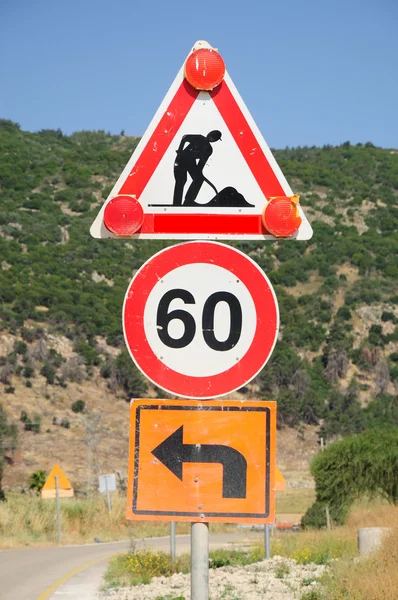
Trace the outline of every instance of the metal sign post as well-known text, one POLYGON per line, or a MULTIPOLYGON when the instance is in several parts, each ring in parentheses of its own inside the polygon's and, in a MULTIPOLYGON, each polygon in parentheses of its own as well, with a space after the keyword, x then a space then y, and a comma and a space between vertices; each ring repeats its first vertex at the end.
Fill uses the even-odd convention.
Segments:
POLYGON ((264 550, 265 558, 268 559, 270 558, 270 527, 267 523, 264 526, 264 550))
POLYGON ((209 534, 208 523, 195 522, 191 524, 191 600, 208 600, 209 596, 209 534))
POLYGON ((171 523, 170 521, 170 548, 171 562, 174 564, 176 560, 176 523, 172 521, 171 523))
POLYGON ((98 477, 99 485, 99 493, 106 493, 107 497, 107 502, 108 512, 110 513, 112 509, 111 502, 110 492, 116 491, 116 479, 114 474, 110 474, 106 475, 101 475, 98 477))
POLYGON ((57 521, 58 541, 59 544, 61 541, 61 528, 60 507, 59 486, 58 478, 59 480, 59 475, 55 475, 56 496, 56 501, 57 521))
POLYGON ((109 490, 107 477, 105 475, 105 483, 107 498, 108 511, 110 514, 111 510, 111 503, 110 492, 109 490))

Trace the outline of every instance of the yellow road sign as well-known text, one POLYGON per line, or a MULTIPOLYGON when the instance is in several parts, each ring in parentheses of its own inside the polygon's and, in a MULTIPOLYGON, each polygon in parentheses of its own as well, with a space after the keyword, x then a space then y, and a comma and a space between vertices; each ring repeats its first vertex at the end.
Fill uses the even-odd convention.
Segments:
POLYGON ((275 515, 276 415, 276 403, 256 401, 214 400, 204 402, 193 400, 155 400, 142 399, 131 402, 128 498, 127 503, 127 519, 144 519, 174 521, 273 523, 275 515))
POLYGON ((74 491, 71 484, 69 480, 59 465, 55 464, 52 469, 43 487, 41 492, 42 498, 56 498, 56 478, 58 475, 58 485, 59 497, 73 497, 74 491))
POLYGON ((284 490, 286 487, 286 481, 284 477, 277 467, 276 468, 275 487, 276 491, 284 490))

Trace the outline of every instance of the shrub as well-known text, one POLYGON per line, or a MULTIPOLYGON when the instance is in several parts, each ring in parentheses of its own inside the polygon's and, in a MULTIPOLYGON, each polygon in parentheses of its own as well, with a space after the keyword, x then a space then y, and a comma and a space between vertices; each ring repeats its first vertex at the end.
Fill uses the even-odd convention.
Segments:
POLYGON ((61 372, 61 376, 64 381, 68 380, 72 382, 80 383, 84 380, 86 376, 86 372, 84 364, 82 359, 79 355, 75 357, 71 357, 62 365, 61 372))
POLYGON ((70 422, 68 418, 64 417, 63 417, 60 423, 60 426, 65 428, 68 429, 70 428, 70 422))
POLYGON ((284 562, 282 562, 276 566, 275 573, 275 577, 279 579, 282 579, 290 573, 290 568, 288 564, 284 562))
MULTIPOLYGON (((177 572, 181 570, 179 561, 172 566, 170 556, 164 552, 153 552, 152 551, 136 551, 132 553, 119 555, 110 560, 107 571, 104 578, 106 583, 110 586, 130 585, 149 584, 154 576, 170 576, 173 572, 177 572)), ((183 571, 187 572, 186 566, 183 571)))
POLYGON ((320 590, 315 589, 303 593, 300 598, 300 600, 322 600, 323 596, 320 590))
POLYGON ((29 489, 32 489, 38 492, 40 492, 42 489, 46 481, 46 473, 47 472, 40 470, 35 472, 30 476, 29 483, 29 489))
POLYGON ((368 339, 369 339, 369 343, 376 346, 384 346, 384 339, 382 333, 382 327, 379 325, 375 325, 375 324, 370 327, 368 339))
POLYGON ((74 413, 81 413, 84 411, 85 407, 85 403, 82 399, 76 401, 72 404, 71 408, 74 413))
POLYGON ((389 321, 395 322, 395 316, 392 312, 384 311, 383 312, 381 316, 381 320, 384 322, 389 321))
POLYGON ((116 359, 115 364, 115 378, 118 385, 122 387, 129 399, 132 397, 137 398, 145 397, 147 393, 147 385, 146 381, 133 363, 127 351, 122 351, 116 359))
POLYGON ((14 345, 14 350, 17 354, 24 355, 26 354, 27 350, 27 345, 25 342, 21 341, 17 341, 14 345))
POLYGON ((46 383, 51 385, 54 384, 56 372, 55 368, 48 363, 45 363, 40 372, 46 379, 46 383))
POLYGON ((31 343, 36 339, 38 339, 42 336, 44 332, 41 328, 33 329, 22 327, 21 330, 21 335, 22 339, 26 342, 31 343))
POLYGON ((114 368, 114 363, 111 359, 107 359, 103 365, 102 365, 100 370, 100 374, 104 379, 108 379, 112 376, 114 368))
POLYGON ((218 549, 210 551, 210 568, 218 568, 226 566, 245 566, 260 561, 264 558, 264 548, 261 546, 257 546, 248 551, 240 550, 218 549))
POLYGON ((41 429, 41 416, 37 414, 34 414, 32 420, 25 411, 22 411, 20 420, 24 423, 24 429, 27 431, 31 431, 35 433, 40 433, 41 429))
POLYGON ((8 420, 7 414, 3 408, 2 404, 0 404, 0 501, 5 501, 5 497, 2 488, 2 480, 6 454, 9 450, 13 452, 16 448, 18 443, 18 434, 16 424, 10 424, 8 420))
POLYGON ((74 350, 83 357, 84 362, 87 366, 92 365, 98 366, 101 362, 101 358, 98 352, 91 346, 85 341, 78 341, 74 346, 74 350))
POLYGON ((34 376, 34 368, 31 366, 26 366, 23 371, 23 375, 24 377, 29 378, 34 376))
POLYGON ((341 318, 344 320, 350 320, 351 318, 351 312, 349 308, 345 305, 341 307, 340 307, 337 312, 337 317, 341 318))
MULTIPOLYGON (((307 510, 301 520, 301 524, 304 529, 321 529, 327 527, 326 512, 327 503, 318 501, 315 501, 307 510)), ((332 507, 330 514, 332 521, 337 524, 343 524, 348 515, 348 507, 345 507, 344 510, 336 510, 332 507)), ((313 562, 311 556, 307 562, 313 562)), ((294 556, 292 557, 299 562, 301 562, 294 556)))

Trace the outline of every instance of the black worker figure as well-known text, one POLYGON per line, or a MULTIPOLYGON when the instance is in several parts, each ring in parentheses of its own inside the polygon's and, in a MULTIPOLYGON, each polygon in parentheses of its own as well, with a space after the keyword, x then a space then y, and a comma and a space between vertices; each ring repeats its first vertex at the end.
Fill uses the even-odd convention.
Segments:
POLYGON ((236 189, 232 187, 228 187, 219 192, 213 184, 203 173, 203 170, 206 165, 207 161, 213 153, 213 149, 212 144, 220 140, 222 133, 218 130, 214 130, 209 132, 206 136, 199 134, 188 134, 183 136, 177 150, 177 156, 174 163, 174 169, 175 185, 173 199, 173 206, 185 207, 199 206, 249 207, 253 205, 248 203, 242 195, 238 193, 236 189), (197 197, 204 182, 205 182, 215 191, 215 197, 205 204, 196 202, 197 197), (185 199, 183 196, 188 174, 190 175, 192 181, 185 194, 185 199))
POLYGON ((186 193, 184 203, 185 206, 192 206, 197 205, 195 201, 202 185, 206 181, 214 190, 217 195, 217 190, 213 184, 202 174, 207 161, 214 151, 211 144, 221 139, 221 132, 215 129, 205 136, 198 134, 192 134, 184 135, 177 150, 177 156, 174 165, 174 170, 175 184, 173 200, 173 206, 181 206, 183 203, 183 193, 187 180, 188 172, 193 180, 186 193))

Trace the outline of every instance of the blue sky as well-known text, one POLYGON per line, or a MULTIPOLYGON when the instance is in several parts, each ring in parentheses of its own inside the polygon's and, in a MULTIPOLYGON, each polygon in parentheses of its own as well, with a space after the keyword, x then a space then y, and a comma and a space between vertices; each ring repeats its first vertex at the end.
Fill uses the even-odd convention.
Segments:
POLYGON ((331 1, 201 0, 194 2, 173 0, 0 0, 0 117, 17 121, 23 129, 34 131, 46 128, 57 129, 69 134, 75 131, 101 129, 114 133, 124 130, 127 135, 142 135, 194 42, 204 38, 220 51, 233 80, 269 145, 276 148, 301 145, 339 144, 347 140, 354 143, 370 141, 379 146, 396 148, 398 144, 398 94, 397 57, 398 3, 394 0, 331 1))

